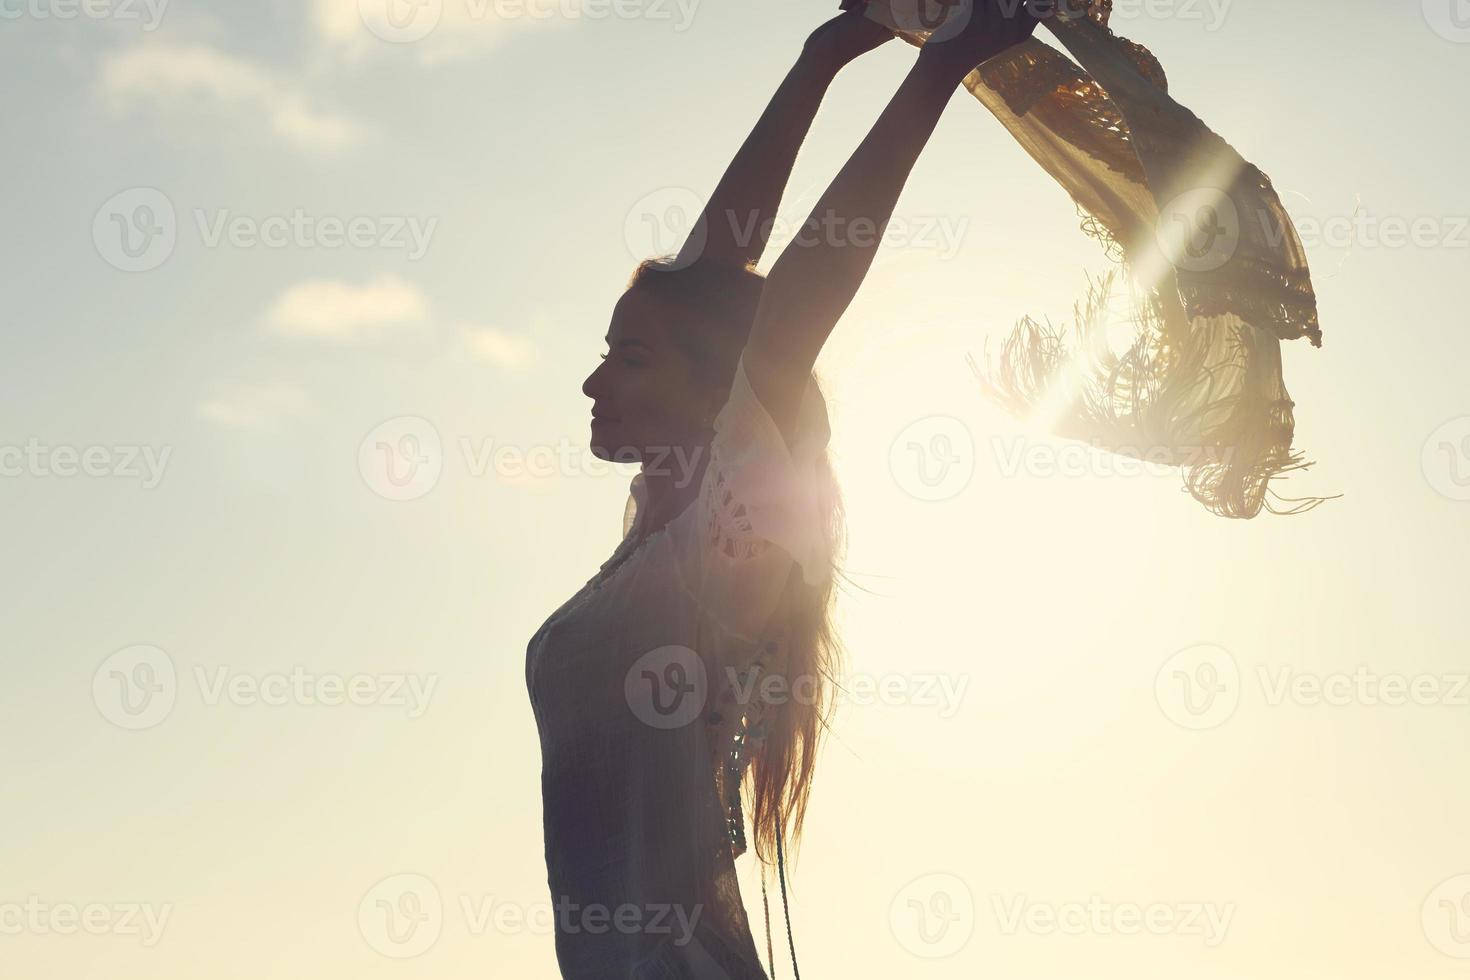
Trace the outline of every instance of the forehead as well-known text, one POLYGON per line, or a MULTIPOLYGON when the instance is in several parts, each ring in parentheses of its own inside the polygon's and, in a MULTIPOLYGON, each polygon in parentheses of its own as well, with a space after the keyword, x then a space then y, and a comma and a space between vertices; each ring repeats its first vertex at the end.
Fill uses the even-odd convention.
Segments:
POLYGON ((664 340, 673 319, 678 316, 678 309, 662 298, 645 289, 631 289, 624 292, 615 307, 609 327, 608 338, 614 344, 625 341, 637 341, 655 348, 664 340))

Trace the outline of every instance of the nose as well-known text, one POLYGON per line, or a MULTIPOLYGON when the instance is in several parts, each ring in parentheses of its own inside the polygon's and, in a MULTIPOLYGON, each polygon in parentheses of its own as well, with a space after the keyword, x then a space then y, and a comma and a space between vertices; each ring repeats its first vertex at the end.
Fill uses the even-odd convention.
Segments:
POLYGON ((584 381, 581 389, 583 394, 595 402, 607 393, 606 369, 610 361, 602 360, 598 365, 587 377, 584 381))

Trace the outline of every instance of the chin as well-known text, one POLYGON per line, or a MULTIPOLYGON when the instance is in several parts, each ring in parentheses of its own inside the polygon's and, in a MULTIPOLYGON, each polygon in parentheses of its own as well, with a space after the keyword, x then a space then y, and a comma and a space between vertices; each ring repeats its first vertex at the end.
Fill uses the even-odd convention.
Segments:
POLYGON ((616 437, 617 433, 610 431, 611 426, 604 427, 594 424, 589 445, 591 451, 595 457, 601 460, 616 463, 640 463, 643 455, 632 447, 616 437))

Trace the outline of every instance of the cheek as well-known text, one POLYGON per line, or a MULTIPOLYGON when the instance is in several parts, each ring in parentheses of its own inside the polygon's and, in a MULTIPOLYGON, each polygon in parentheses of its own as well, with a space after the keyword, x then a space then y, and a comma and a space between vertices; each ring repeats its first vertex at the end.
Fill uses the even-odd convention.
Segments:
POLYGON ((650 370, 628 389, 623 418, 631 434, 635 434, 650 445, 685 441, 696 427, 698 394, 690 387, 689 379, 683 372, 670 370, 658 371, 650 370))

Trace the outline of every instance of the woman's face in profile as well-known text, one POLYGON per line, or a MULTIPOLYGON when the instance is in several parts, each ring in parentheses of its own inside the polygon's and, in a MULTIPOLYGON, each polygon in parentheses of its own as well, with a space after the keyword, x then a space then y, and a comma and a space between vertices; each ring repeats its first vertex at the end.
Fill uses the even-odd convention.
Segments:
POLYGON ((710 414, 710 395, 697 384, 693 365, 684 348, 670 340, 673 329, 694 329, 682 320, 679 309, 646 290, 634 289, 625 292, 615 307, 606 339, 608 349, 600 365, 583 381, 582 392, 593 401, 590 447, 597 458, 617 462, 643 462, 678 447, 689 448, 707 437, 706 417, 710 414))

